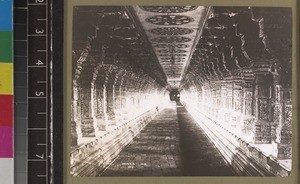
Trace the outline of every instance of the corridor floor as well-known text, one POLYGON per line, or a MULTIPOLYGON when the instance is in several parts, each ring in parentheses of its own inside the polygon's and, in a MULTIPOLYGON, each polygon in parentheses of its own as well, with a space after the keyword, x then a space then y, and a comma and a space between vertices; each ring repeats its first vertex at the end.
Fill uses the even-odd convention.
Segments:
POLYGON ((162 110, 133 140, 129 145, 124 148, 115 160, 100 176, 232 176, 236 175, 224 160, 221 155, 207 137, 200 127, 196 124, 191 116, 183 106, 171 103, 168 107, 162 110))

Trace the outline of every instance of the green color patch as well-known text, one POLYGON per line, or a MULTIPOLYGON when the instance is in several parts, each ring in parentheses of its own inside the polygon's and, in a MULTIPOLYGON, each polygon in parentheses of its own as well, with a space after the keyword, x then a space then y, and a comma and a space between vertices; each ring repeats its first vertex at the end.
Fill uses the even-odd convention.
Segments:
POLYGON ((12 40, 12 32, 10 31, 0 31, 0 62, 4 62, 9 63, 7 62, 12 62, 13 53, 12 40))

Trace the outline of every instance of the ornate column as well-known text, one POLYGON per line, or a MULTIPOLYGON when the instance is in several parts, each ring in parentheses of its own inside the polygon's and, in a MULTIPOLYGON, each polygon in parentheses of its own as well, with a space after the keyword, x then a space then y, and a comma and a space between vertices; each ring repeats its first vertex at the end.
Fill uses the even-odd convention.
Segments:
MULTIPOLYGON (((116 125, 115 116, 115 88, 114 81, 116 80, 111 78, 107 84, 106 85, 106 91, 107 109, 108 121, 109 125, 116 125)), ((114 74, 110 74, 114 76, 110 76, 114 78, 115 75, 114 74)))
POLYGON ((97 111, 96 115, 97 119, 97 124, 99 128, 99 131, 106 131, 107 129, 108 124, 107 109, 106 95, 107 91, 106 92, 106 87, 105 83, 101 83, 96 85, 97 93, 96 92, 97 106, 97 111))
POLYGON ((249 142, 254 143, 255 131, 255 125, 256 119, 253 115, 253 105, 254 93, 253 95, 254 89, 254 84, 253 86, 254 79, 254 75, 251 69, 244 69, 244 73, 243 71, 244 77, 244 87, 243 102, 244 106, 243 113, 244 114, 242 130, 241 131, 241 135, 243 139, 249 142))
POLYGON ((95 135, 94 124, 92 115, 91 100, 91 87, 89 86, 84 86, 82 87, 81 100, 81 117, 82 129, 82 133, 83 137, 94 137, 95 135))
POLYGON ((72 109, 71 124, 71 146, 76 146, 81 144, 82 142, 82 138, 81 121, 81 105, 79 97, 79 91, 78 87, 73 86, 73 97, 72 106, 71 111, 72 109))
POLYGON ((271 125, 270 121, 271 115, 271 106, 270 102, 271 94, 272 77, 270 73, 269 72, 270 64, 266 62, 259 62, 261 63, 256 63, 255 70, 255 116, 257 119, 257 121, 255 125, 255 143, 263 144, 267 144, 271 143, 271 125))
POLYGON ((232 122, 232 128, 235 129, 235 133, 240 136, 243 124, 243 110, 244 106, 243 101, 244 101, 243 96, 243 87, 244 83, 241 77, 239 76, 234 76, 233 81, 233 104, 232 122))
POLYGON ((99 138, 101 136, 99 126, 98 128, 99 120, 99 116, 96 115, 98 115, 97 110, 98 106, 97 97, 97 88, 95 87, 95 83, 92 83, 91 86, 91 110, 93 121, 93 125, 96 139, 97 138, 99 138))
POLYGON ((282 121, 282 125, 280 133, 279 132, 279 127, 278 130, 278 134, 280 137, 278 145, 278 159, 291 159, 292 157, 292 94, 291 96, 292 92, 291 86, 282 88, 283 100, 283 104, 282 102, 283 108, 282 121))

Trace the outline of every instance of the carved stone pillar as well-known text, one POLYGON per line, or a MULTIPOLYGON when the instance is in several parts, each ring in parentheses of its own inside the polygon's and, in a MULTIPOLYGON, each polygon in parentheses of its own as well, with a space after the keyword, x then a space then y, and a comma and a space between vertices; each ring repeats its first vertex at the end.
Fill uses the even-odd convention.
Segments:
POLYGON ((281 132, 280 134, 282 127, 282 117, 283 111, 282 98, 281 94, 282 88, 280 84, 279 83, 279 76, 277 72, 273 72, 272 75, 273 80, 273 84, 271 86, 271 97, 270 101, 271 109, 271 138, 272 142, 276 142, 279 143, 281 139, 281 132))
POLYGON ((224 113, 226 97, 226 85, 225 87, 223 81, 219 81, 215 84, 217 85, 216 93, 217 107, 218 109, 217 116, 220 121, 223 121, 224 117, 224 113))
POLYGON ((108 83, 106 89, 107 93, 106 91, 107 99, 106 98, 107 102, 107 112, 109 125, 114 125, 116 124, 115 117, 115 111, 114 113, 115 105, 115 87, 113 83, 108 83))
POLYGON ((91 90, 90 86, 86 86, 82 88, 81 99, 81 108, 82 114, 81 112, 82 131, 83 137, 93 137, 95 136, 94 125, 92 114, 91 101, 91 90))
POLYGON ((243 87, 244 83, 240 77, 235 77, 233 81, 233 105, 232 122, 232 126, 235 130, 238 135, 241 135, 241 131, 243 124, 243 107, 244 109, 243 103, 244 99, 243 98, 243 87))
POLYGON ((254 143, 255 127, 256 119, 253 115, 253 90, 254 85, 253 84, 254 78, 253 74, 249 73, 251 71, 249 70, 250 71, 245 71, 244 83, 244 95, 243 99, 244 107, 243 112, 244 116, 242 130, 241 135, 243 139, 249 142, 254 143))
POLYGON ((115 119, 117 125, 121 120, 122 122, 121 115, 121 106, 122 94, 122 90, 120 84, 118 83, 119 84, 115 84, 115 93, 114 102, 115 106, 114 104, 115 111, 114 109, 115 113, 115 119))
POLYGON ((283 91, 283 117, 282 126, 280 134, 280 142, 278 145, 278 159, 291 159, 292 155, 292 104, 291 97, 292 99, 291 92, 291 88, 284 88, 283 91))
POLYGON ((230 124, 231 122, 231 115, 233 111, 233 88, 232 79, 226 79, 226 110, 224 116, 224 118, 225 122, 230 124))
POLYGON ((99 126, 98 128, 99 121, 99 117, 97 115, 97 107, 98 109, 97 102, 97 88, 96 88, 94 83, 92 83, 91 88, 91 110, 93 121, 93 125, 96 139, 97 138, 99 138, 101 136, 99 126))
POLYGON ((106 88, 105 84, 97 84, 96 87, 96 99, 97 113, 96 111, 97 124, 100 132, 101 131, 105 131, 107 130, 108 120, 106 109, 107 104, 106 103, 106 88))
POLYGON ((271 100, 270 102, 271 94, 272 75, 269 72, 269 65, 267 64, 261 64, 256 66, 257 72, 256 70, 255 77, 255 116, 257 120, 255 127, 255 143, 264 144, 272 143, 271 142, 271 125, 270 121, 271 115, 271 100))
POLYGON ((82 142, 82 138, 81 121, 81 103, 79 103, 80 99, 79 98, 79 91, 78 87, 73 87, 73 97, 72 106, 71 111, 72 109, 71 126, 71 146, 76 146, 81 144, 82 142))

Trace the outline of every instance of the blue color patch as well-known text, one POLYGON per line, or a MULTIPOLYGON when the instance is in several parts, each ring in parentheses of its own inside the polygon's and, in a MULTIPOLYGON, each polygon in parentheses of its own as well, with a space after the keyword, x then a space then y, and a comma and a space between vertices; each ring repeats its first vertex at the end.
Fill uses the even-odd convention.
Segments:
POLYGON ((12 29, 12 13, 13 5, 12 0, 0 0, 0 30, 5 31, 11 31, 12 29))

